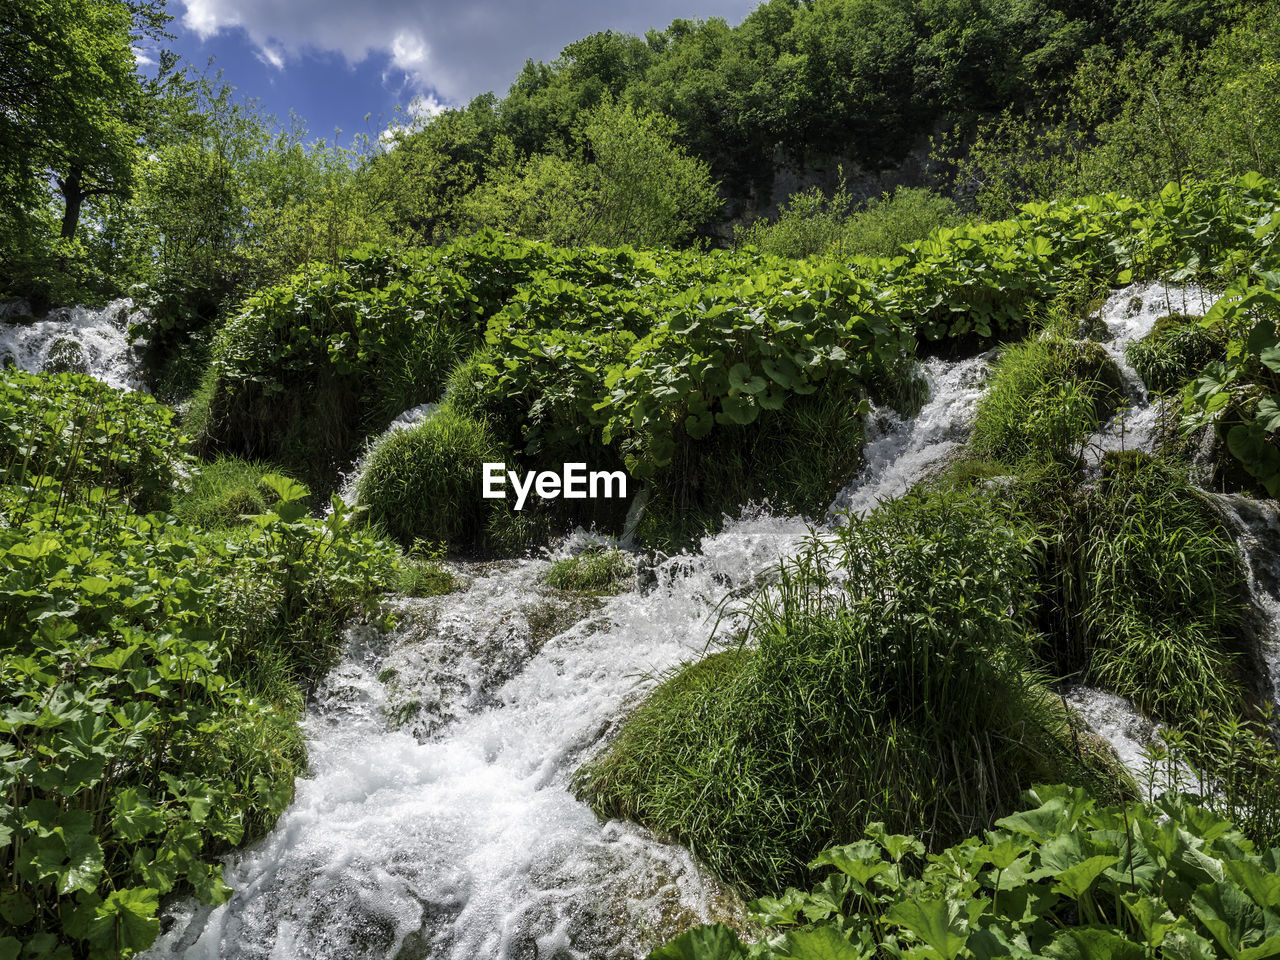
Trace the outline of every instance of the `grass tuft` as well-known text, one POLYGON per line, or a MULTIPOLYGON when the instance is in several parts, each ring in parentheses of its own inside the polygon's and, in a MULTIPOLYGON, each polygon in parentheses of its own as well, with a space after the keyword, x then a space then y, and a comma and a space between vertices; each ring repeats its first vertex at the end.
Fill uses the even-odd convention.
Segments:
POLYGON ((889 830, 922 832, 935 848, 980 827, 1014 806, 1022 788, 1049 777, 1086 782, 1104 792, 1113 780, 1095 753, 1076 748, 1063 713, 1030 673, 1027 590, 1030 567, 1022 530, 994 522, 982 495, 915 494, 851 521, 830 542, 820 541, 781 568, 779 582, 756 597, 745 611, 750 644, 716 655, 669 678, 629 719, 614 744, 578 774, 578 790, 603 817, 628 817, 688 845, 721 876, 754 889, 779 889, 804 877, 805 865, 823 847, 856 839, 868 822, 883 821, 889 830))
POLYGON ((554 561, 543 579, 548 585, 558 589, 594 595, 616 593, 622 590, 635 572, 635 561, 630 555, 619 550, 602 548, 554 561))

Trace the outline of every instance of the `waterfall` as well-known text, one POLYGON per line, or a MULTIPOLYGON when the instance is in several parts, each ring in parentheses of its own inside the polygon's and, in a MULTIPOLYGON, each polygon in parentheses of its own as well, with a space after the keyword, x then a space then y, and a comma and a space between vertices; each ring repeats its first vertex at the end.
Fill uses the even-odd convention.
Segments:
POLYGON ((88 374, 114 387, 133 390, 142 388, 138 346, 128 339, 128 327, 140 311, 129 298, 114 300, 100 309, 82 306, 54 308, 45 318, 30 317, 27 305, 21 301, 13 301, 0 307, 0 367, 11 365, 30 372, 71 372, 88 374))
POLYGON ((1257 691, 1262 698, 1273 704, 1280 703, 1280 505, 1270 500, 1257 500, 1242 496, 1205 493, 1234 535, 1243 567, 1249 594, 1249 603, 1245 624, 1249 645, 1255 656, 1255 675, 1258 679, 1257 691))
MULTIPOLYGON (((740 918, 742 906, 685 851, 625 822, 601 823, 568 789, 572 772, 613 734, 622 719, 665 674, 707 652, 716 607, 724 597, 759 583, 810 534, 806 520, 759 512, 745 515, 702 541, 700 552, 664 558, 643 587, 606 600, 569 600, 541 585, 547 558, 482 565, 462 591, 439 598, 394 601, 397 626, 387 634, 361 626, 348 631, 346 656, 324 683, 305 720, 313 775, 298 782, 297 797, 267 839, 228 858, 225 877, 237 893, 217 909, 179 903, 151 956, 198 958, 634 958, 692 923, 740 918)), ((980 388, 981 362, 927 364, 931 398, 912 419, 884 416, 866 451, 866 466, 832 506, 865 510, 902 491, 961 444, 980 388)))
POLYGON ((1141 378, 1129 363, 1126 354, 1126 346, 1150 333, 1159 318, 1177 312, 1204 314, 1217 298, 1204 288, 1196 286, 1173 286, 1158 281, 1131 285, 1113 293, 1102 306, 1099 317, 1106 331, 1102 346, 1118 366, 1127 398, 1126 404, 1095 436, 1088 446, 1088 456, 1095 465, 1106 452, 1149 449, 1153 441, 1161 411, 1159 404, 1153 402, 1141 378))

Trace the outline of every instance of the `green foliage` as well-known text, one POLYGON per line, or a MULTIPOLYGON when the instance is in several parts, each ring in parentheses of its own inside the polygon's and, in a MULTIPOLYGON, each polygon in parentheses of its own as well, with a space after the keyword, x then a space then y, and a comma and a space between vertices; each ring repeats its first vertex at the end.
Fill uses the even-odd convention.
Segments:
MULTIPOLYGON (((1267 268, 1276 255, 1269 246, 1268 259, 1234 284, 1203 318, 1202 325, 1227 342, 1225 360, 1208 362, 1196 380, 1187 385, 1184 395, 1184 426, 1190 432, 1211 424, 1224 436, 1230 453, 1273 498, 1280 493, 1280 367, 1280 273, 1267 268)), ((1269 241, 1274 238, 1280 220, 1272 219, 1259 226, 1259 233, 1269 241)))
MULTIPOLYGON (((149 946, 158 932, 158 899, 174 891, 219 904, 230 895, 215 860, 240 842, 260 837, 284 808, 305 758, 296 720, 302 704, 299 684, 313 683, 331 665, 341 624, 387 583, 394 559, 389 548, 358 531, 340 501, 323 521, 306 516, 306 488, 280 475, 261 475, 256 494, 268 502, 240 531, 207 534, 185 527, 168 514, 136 512, 167 498, 177 465, 188 466, 168 411, 142 395, 121 393, 75 376, 39 377, 8 371, 3 376, 9 441, 25 458, 9 462, 0 487, 0 680, 8 698, 0 723, 0 870, 6 951, 18 942, 64 956, 129 956, 149 946)), ((225 464, 192 483, 204 490, 250 468, 225 464)), ((178 503, 204 499, 178 493, 178 503)))
POLYGON ((396 593, 413 597, 431 597, 450 593, 459 589, 461 585, 460 577, 444 563, 445 545, 441 544, 433 548, 420 542, 399 562, 395 584, 396 593))
MULTIPOLYGON (((159 39, 169 18, 160 2, 128 3, 115 0, 16 0, 8 5, 0 33, 0 140, 6 147, 0 154, 0 258, 6 267, 0 288, 46 304, 70 283, 98 280, 86 266, 85 247, 75 244, 83 206, 95 198, 102 201, 126 199, 134 185, 141 144, 152 117, 161 80, 149 81, 140 76, 132 47, 144 38, 159 39)), ((160 70, 161 79, 173 64, 167 58, 160 70)))
POLYGON ((864 839, 827 850, 813 861, 812 868, 831 868, 827 877, 809 892, 791 888, 778 897, 762 897, 749 906, 753 918, 765 930, 758 944, 747 947, 728 928, 700 927, 651 953, 652 960, 729 960, 733 958, 804 960, 914 956, 953 960, 990 957, 1113 958, 1262 958, 1280 951, 1280 938, 1274 932, 1280 898, 1275 851, 1260 851, 1228 821, 1172 792, 1144 805, 1100 806, 1082 791, 1063 787, 1037 787, 1026 795, 1027 808, 998 820, 995 828, 924 859, 924 845, 913 837, 891 834, 882 822, 867 826, 864 839))
POLYGON ((673 141, 675 126, 666 116, 606 99, 583 118, 571 158, 541 153, 518 162, 512 156, 464 201, 465 214, 477 225, 504 228, 520 236, 566 245, 585 244, 612 246, 628 243, 645 247, 669 246, 687 240, 720 206, 705 164, 689 155, 673 141))
POLYGON ((398 413, 438 396, 458 354, 477 339, 479 320, 509 293, 507 276, 520 265, 506 266, 506 255, 513 245, 492 237, 471 247, 441 252, 409 252, 399 256, 369 247, 356 251, 333 268, 314 265, 299 272, 288 283, 258 292, 230 319, 214 343, 213 358, 192 414, 203 426, 207 443, 240 455, 282 461, 323 489, 332 483, 337 469, 350 461, 365 434, 384 428, 398 413))
POLYGON ((853 256, 892 257, 905 245, 924 239, 939 228, 956 226, 962 221, 955 203, 924 188, 901 188, 878 199, 871 199, 861 208, 856 208, 843 180, 830 199, 815 187, 793 195, 780 206, 777 219, 771 222, 759 218, 746 228, 735 227, 734 238, 737 245, 755 247, 767 254, 797 259, 818 255, 830 256, 842 260, 853 256))
POLYGON ((631 579, 635 571, 635 561, 630 555, 616 549, 598 548, 554 561, 544 576, 545 583, 554 588, 588 594, 607 594, 620 592, 631 579))
POLYGON ((972 450, 980 457, 996 458, 1012 463, 1054 461, 1063 462, 1080 453, 1079 446, 1113 412, 1123 396, 1119 372, 1114 362, 1096 342, 1069 340, 1049 331, 1004 349, 994 367, 991 384, 978 403, 971 439, 972 450))
MULTIPOLYGON (((436 397, 448 378, 459 409, 484 420, 526 466, 573 459, 626 469, 655 483, 652 521, 669 532, 686 522, 694 534, 755 497, 809 511, 835 474, 857 465, 854 427, 798 482, 731 483, 717 475, 712 449, 727 463, 735 447, 767 449, 788 425, 810 432, 857 421, 863 400, 897 403, 916 337, 966 345, 1025 333, 1050 302, 1160 269, 1184 276, 1219 270, 1230 273, 1265 249, 1269 235, 1254 228, 1280 205, 1274 184, 1250 176, 1235 182, 1172 188, 1148 205, 1116 196, 1027 206, 1015 220, 942 229, 890 259, 787 261, 750 251, 693 253, 561 248, 485 234, 429 251, 395 254, 369 247, 332 268, 312 267, 249 300, 220 333, 210 370, 188 416, 210 448, 280 462, 320 486, 353 460, 363 437, 382 428, 398 411, 436 397), (830 390, 822 403, 805 399, 830 390)), ((1006 459, 1043 446, 1060 456, 1117 402, 1116 374, 1096 345, 1066 343, 1060 335, 1054 344, 1014 348, 1005 387, 987 404, 991 455, 1006 459), (1077 367, 1075 380, 1036 398, 1040 414, 1025 423, 1023 400, 1062 365, 1077 367), (1024 450, 1009 454, 998 422, 1003 418, 1024 450)), ((584 518, 613 525, 620 517, 600 515, 584 518)))
POLYGON ((118 391, 79 373, 44 376, 5 369, 0 375, 0 484, 33 486, 41 476, 59 482, 69 498, 96 486, 110 488, 140 511, 167 507, 177 477, 190 463, 184 440, 172 430, 173 412, 144 394, 118 391))
POLYGON ((756 889, 769 889, 803 874, 802 865, 829 843, 855 839, 867 821, 883 818, 892 829, 922 830, 934 849, 1011 809, 1020 789, 1042 776, 1069 774, 1104 789, 1066 733, 1063 716, 1029 675, 1028 558, 1022 530, 993 521, 981 496, 909 495, 839 529, 831 539, 817 539, 746 607, 746 643, 676 674, 630 717, 616 742, 580 772, 577 787, 603 817, 625 816, 688 845, 718 874, 756 889))
POLYGON ((1182 387, 1214 361, 1226 358, 1222 336, 1199 326, 1199 318, 1178 314, 1161 317, 1147 337, 1131 342, 1126 349, 1127 359, 1149 390, 1156 393, 1167 393, 1182 387))
POLYGON ((369 520, 406 546, 420 540, 470 547, 480 545, 493 504, 480 498, 484 462, 504 462, 504 452, 484 425, 446 406, 420 424, 390 433, 372 450, 358 483, 358 501, 367 508, 369 520))
POLYGON ((1202 709, 1221 717, 1239 716, 1244 706, 1244 692, 1236 662, 1243 585, 1234 546, 1218 520, 1183 477, 1157 461, 1141 460, 1109 470, 1104 482, 1075 508, 1080 525, 1081 625, 1085 634, 1088 679, 1126 697, 1148 716, 1188 724, 1202 709))
POLYGON ((274 500, 274 493, 263 480, 274 471, 265 464, 248 462, 234 457, 220 457, 210 462, 195 465, 183 483, 181 492, 174 498, 170 512, 185 526, 208 531, 222 531, 248 523, 253 515, 263 514, 274 500))

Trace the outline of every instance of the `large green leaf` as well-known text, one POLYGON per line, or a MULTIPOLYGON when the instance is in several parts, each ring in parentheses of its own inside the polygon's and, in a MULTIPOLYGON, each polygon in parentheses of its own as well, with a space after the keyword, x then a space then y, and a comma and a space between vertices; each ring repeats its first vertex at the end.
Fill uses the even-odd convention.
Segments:
POLYGON ((747 955, 747 950, 733 930, 721 924, 713 924, 692 929, 648 954, 648 960, 740 960, 747 955))

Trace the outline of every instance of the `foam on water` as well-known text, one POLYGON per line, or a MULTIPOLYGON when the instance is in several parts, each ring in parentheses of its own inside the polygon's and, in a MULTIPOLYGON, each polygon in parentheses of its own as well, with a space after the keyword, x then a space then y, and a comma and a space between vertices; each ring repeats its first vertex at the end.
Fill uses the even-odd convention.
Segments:
MULTIPOLYGON (((297 797, 267 839, 227 860, 226 879, 237 891, 229 903, 212 910, 188 903, 176 907, 152 956, 198 958, 604 958, 636 956, 697 921, 740 919, 741 905, 681 847, 663 843, 631 823, 600 823, 569 789, 573 772, 667 670, 706 654, 719 601, 764 579, 811 533, 803 519, 759 514, 729 522, 721 533, 704 539, 700 552, 667 558, 646 579, 650 586, 572 611, 540 584, 545 558, 498 564, 480 570, 463 591, 445 597, 395 601, 398 626, 387 635, 366 627, 349 631, 347 654, 319 692, 305 722, 313 775, 298 782, 297 797), (536 627, 558 617, 573 623, 551 637, 536 627)), ((961 442, 978 388, 978 362, 928 365, 932 397, 914 419, 893 421, 868 447, 868 463, 858 483, 841 493, 840 505, 861 510, 900 492, 961 442)))
POLYGON ((1154 437, 1161 409, 1153 402, 1141 378, 1128 362, 1125 349, 1129 344, 1146 336, 1161 317, 1177 312, 1199 314, 1206 312, 1216 298, 1205 289, 1197 286, 1173 286, 1157 281, 1127 286, 1113 293, 1101 309, 1100 318, 1106 326, 1108 337, 1101 345, 1118 365, 1128 398, 1127 405, 1092 438, 1088 450, 1089 459, 1096 464, 1106 452, 1148 449, 1154 437))
POLYGON ((1234 536, 1245 572, 1250 598, 1246 627, 1251 634, 1252 646, 1257 661, 1254 665, 1259 673, 1258 692, 1273 704, 1280 704, 1280 507, 1274 500, 1257 500, 1239 495, 1206 494, 1215 505, 1234 536))
POLYGON ((1126 698, 1110 692, 1086 686, 1078 686, 1066 693, 1064 698, 1090 731, 1107 742, 1127 769, 1136 776, 1142 775, 1147 766, 1145 751, 1157 741, 1158 726, 1142 715, 1126 698))
POLYGON ((0 312, 0 364, 11 363, 24 370, 37 373, 52 368, 86 373, 114 387, 137 390, 142 386, 137 346, 128 342, 127 329, 137 311, 131 299, 124 298, 113 301, 101 309, 80 306, 55 308, 44 318, 19 320, 29 309, 24 302, 9 302, 0 312))

